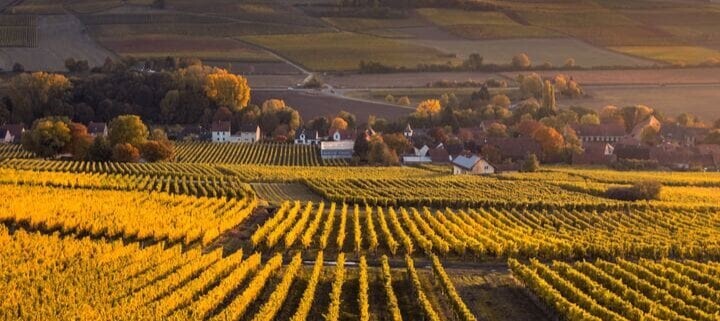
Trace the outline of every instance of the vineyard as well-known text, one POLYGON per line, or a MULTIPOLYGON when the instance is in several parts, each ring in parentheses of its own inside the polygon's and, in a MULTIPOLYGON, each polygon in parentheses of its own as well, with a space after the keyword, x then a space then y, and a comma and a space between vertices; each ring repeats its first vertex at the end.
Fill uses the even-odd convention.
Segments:
POLYGON ((0 15, 0 47, 29 47, 33 48, 38 46, 37 17, 33 16, 11 15, 0 15))
POLYGON ((31 158, 35 156, 32 153, 24 150, 21 145, 13 144, 0 144, 0 160, 7 159, 18 159, 31 158))
POLYGON ((510 260, 509 264, 515 276, 539 299, 555 310, 563 319, 576 320, 717 320, 720 309, 720 284, 717 279, 720 274, 720 264, 713 262, 702 262, 687 260, 680 261, 665 259, 658 261, 644 259, 634 262, 620 258, 609 261, 600 259, 590 262, 567 263, 556 261, 551 264, 545 264, 533 259, 526 263, 510 260))
MULTIPOLYGON (((221 249, 205 253, 197 249, 182 251, 180 246, 165 247, 162 243, 142 248, 136 243, 108 242, 23 232, 10 233, 4 226, 0 227, 0 275, 3 279, 4 299, 0 311, 0 319, 45 320, 47 315, 62 320, 74 319, 197 320, 337 320, 349 318, 363 320, 377 319, 385 315, 394 315, 393 320, 417 320, 414 305, 423 305, 423 314, 436 316, 446 306, 463 306, 439 262, 434 260, 433 272, 416 270, 412 257, 406 257, 406 272, 401 268, 390 270, 387 258, 382 259, 382 268, 369 267, 365 258, 361 258, 359 268, 347 265, 343 254, 331 257, 319 252, 305 267, 300 252, 285 259, 279 254, 269 256, 239 251, 223 257, 221 249), (447 296, 440 293, 427 293, 423 288, 438 279, 447 296), (329 267, 325 263, 337 263, 329 267)), ((456 320, 475 320, 470 317, 456 320)))
POLYGON ((347 165, 346 161, 341 159, 321 160, 317 146, 276 143, 257 143, 253 144, 241 143, 229 143, 225 144, 209 143, 180 143, 177 147, 176 158, 178 162, 189 163, 234 164, 253 164, 295 166, 316 166, 325 165, 336 166, 347 165))

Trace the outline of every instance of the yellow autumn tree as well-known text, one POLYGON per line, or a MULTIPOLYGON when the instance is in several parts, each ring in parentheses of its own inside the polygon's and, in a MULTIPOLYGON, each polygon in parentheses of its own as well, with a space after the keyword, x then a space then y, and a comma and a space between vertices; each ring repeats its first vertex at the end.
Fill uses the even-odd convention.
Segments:
POLYGON ((205 89, 206 95, 216 103, 221 106, 226 106, 234 110, 239 110, 246 106, 250 99, 250 88, 247 82, 247 79, 241 76, 232 74, 223 69, 217 69, 212 73, 208 75, 206 80, 205 89))
POLYGON ((416 112, 419 116, 424 117, 431 117, 437 115, 441 110, 441 104, 439 100, 435 99, 430 99, 421 102, 416 108, 416 112))
POLYGON ((348 125, 347 121, 340 117, 336 117, 332 120, 330 128, 331 131, 338 130, 343 130, 347 129, 348 125))

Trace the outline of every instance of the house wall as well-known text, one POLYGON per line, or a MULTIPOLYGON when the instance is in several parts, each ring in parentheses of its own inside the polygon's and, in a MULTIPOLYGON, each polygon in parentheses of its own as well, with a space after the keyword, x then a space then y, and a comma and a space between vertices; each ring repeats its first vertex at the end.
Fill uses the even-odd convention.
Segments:
POLYGON ((230 137, 231 135, 229 131, 227 132, 219 132, 213 131, 212 134, 212 142, 228 142, 230 141, 230 137))

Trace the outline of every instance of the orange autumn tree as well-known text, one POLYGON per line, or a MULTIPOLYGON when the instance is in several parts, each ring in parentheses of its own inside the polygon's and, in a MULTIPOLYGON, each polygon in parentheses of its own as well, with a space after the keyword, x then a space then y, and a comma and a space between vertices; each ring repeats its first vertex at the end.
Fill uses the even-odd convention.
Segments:
POLYGON ((226 106, 236 111, 246 107, 250 99, 250 88, 248 84, 247 79, 241 76, 232 74, 223 69, 217 69, 212 73, 208 74, 205 83, 205 92, 208 97, 220 106, 226 106))
POLYGON ((551 127, 545 126, 541 126, 534 131, 532 135, 535 140, 539 143, 546 158, 551 158, 560 155, 563 149, 564 145, 564 139, 561 133, 560 133, 555 129, 551 127))

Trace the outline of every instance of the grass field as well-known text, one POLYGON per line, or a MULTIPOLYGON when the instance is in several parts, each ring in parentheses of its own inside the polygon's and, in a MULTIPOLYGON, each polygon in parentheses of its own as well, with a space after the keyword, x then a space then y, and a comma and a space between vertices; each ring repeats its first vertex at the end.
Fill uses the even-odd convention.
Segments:
POLYGON ((426 19, 446 30, 458 36, 468 39, 493 39, 516 38, 524 38, 547 37, 559 36, 558 33, 545 29, 533 26, 522 25, 512 20, 508 16, 501 12, 466 11, 451 9, 424 8, 416 11, 426 19))
POLYGON ((241 61, 250 62, 274 62, 279 60, 265 51, 252 48, 237 41, 229 39, 194 36, 150 35, 148 36, 120 37, 102 38, 99 42, 120 55, 144 58, 149 57, 165 57, 169 56, 184 57, 194 57, 206 60, 241 61))
POLYGON ((450 57, 438 50, 431 49, 387 39, 354 33, 341 32, 339 33, 325 33, 288 35, 254 36, 242 37, 242 39, 277 52, 310 69, 324 71, 342 71, 358 69, 361 60, 374 61, 393 66, 415 67, 419 64, 443 64, 448 62, 457 63, 458 59, 450 57))
POLYGON ((672 64, 685 65, 694 65, 703 63, 720 61, 720 51, 710 49, 702 47, 692 46, 625 46, 621 47, 611 47, 612 50, 632 55, 667 62, 672 64))

